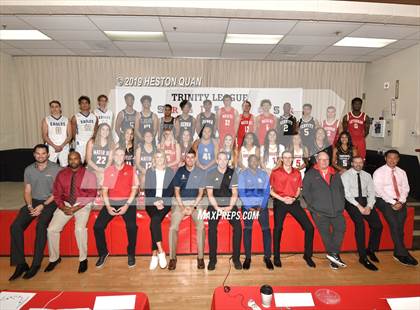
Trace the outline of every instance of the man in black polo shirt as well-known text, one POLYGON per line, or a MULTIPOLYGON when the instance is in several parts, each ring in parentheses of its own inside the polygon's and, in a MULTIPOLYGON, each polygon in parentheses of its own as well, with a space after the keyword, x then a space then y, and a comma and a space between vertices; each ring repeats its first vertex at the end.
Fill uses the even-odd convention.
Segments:
POLYGON ((209 245, 209 256, 210 260, 208 266, 208 270, 214 270, 217 262, 217 229, 220 218, 223 217, 227 219, 233 228, 233 255, 232 257, 235 269, 242 270, 242 265, 240 261, 240 249, 242 233, 242 227, 240 219, 240 214, 236 204, 238 197, 238 177, 234 170, 228 167, 228 155, 224 152, 220 152, 217 157, 217 167, 208 174, 207 179, 207 193, 209 201, 208 212, 208 221, 209 227, 208 231, 209 245))
POLYGON ((61 168, 56 164, 48 160, 49 155, 48 146, 42 144, 34 146, 33 155, 36 162, 26 167, 24 174, 24 198, 26 205, 21 208, 16 218, 10 227, 11 241, 11 253, 10 257, 12 265, 17 265, 14 274, 10 277, 9 281, 15 280, 24 274, 23 278, 28 279, 36 275, 40 268, 47 239, 47 228, 57 207, 52 193, 53 185, 56 176, 61 168), (34 219, 38 219, 36 229, 36 233, 34 255, 31 268, 26 264, 24 253, 24 232, 34 219))
POLYGON ((205 184, 205 172, 200 168, 195 166, 196 158, 196 152, 191 148, 185 156, 185 165, 179 168, 174 177, 174 184, 175 196, 172 203, 171 222, 169 234, 170 260, 168 267, 169 270, 175 270, 177 261, 176 256, 178 233, 178 229, 181 222, 185 216, 191 216, 195 224, 197 235, 197 246, 198 250, 197 269, 205 269, 204 258, 205 232, 203 215, 204 207, 200 202, 202 200, 205 184))

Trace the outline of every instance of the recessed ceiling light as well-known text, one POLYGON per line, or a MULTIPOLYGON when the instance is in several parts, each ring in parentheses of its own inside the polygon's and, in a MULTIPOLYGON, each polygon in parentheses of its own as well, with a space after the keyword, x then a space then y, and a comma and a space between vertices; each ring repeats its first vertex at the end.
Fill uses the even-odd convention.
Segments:
POLYGON ((104 31, 104 32, 111 40, 116 41, 164 41, 165 39, 163 32, 151 32, 131 31, 104 31))
POLYGON ((381 48, 390 44, 397 41, 398 40, 390 39, 373 38, 351 37, 345 37, 339 41, 334 44, 334 46, 358 47, 380 48, 381 48))
POLYGON ((277 44, 283 37, 283 35, 273 35, 253 34, 227 34, 225 41, 225 43, 234 44, 277 44))
POLYGON ((41 32, 37 30, 0 30, 0 40, 51 40, 51 38, 50 38, 41 32))

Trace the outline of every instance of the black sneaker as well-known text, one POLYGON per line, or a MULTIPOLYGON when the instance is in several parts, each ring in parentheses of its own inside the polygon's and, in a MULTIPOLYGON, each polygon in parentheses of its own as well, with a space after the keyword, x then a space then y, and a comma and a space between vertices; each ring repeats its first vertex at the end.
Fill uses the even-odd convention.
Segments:
POLYGON ((211 271, 215 270, 216 264, 217 263, 214 259, 213 261, 211 260, 210 260, 207 267, 208 270, 211 271))
POLYGON ((334 263, 340 267, 347 267, 347 265, 343 262, 338 254, 334 253, 328 253, 326 256, 329 261, 334 263))
POLYGON ((369 261, 367 257, 362 257, 360 258, 359 259, 359 263, 363 265, 366 269, 373 271, 377 271, 378 269, 374 264, 369 261))
POLYGON ((339 268, 339 266, 335 263, 331 261, 330 262, 330 268, 334 270, 338 270, 339 268))
POLYGON ((11 281, 15 280, 19 278, 28 270, 29 270, 29 265, 28 267, 27 263, 23 263, 25 264, 19 264, 17 265, 14 273, 9 279, 9 281, 11 281))
POLYGON ((315 262, 313 261, 311 257, 306 257, 304 256, 303 258, 305 261, 308 267, 309 266, 311 268, 315 268, 316 266, 315 262))
POLYGON ((52 262, 49 263, 45 269, 44 272, 50 272, 55 269, 55 268, 61 261, 61 257, 59 257, 56 261, 52 262))
POLYGON ((128 267, 131 268, 135 267, 136 265, 136 259, 134 255, 128 255, 128 267))
POLYGON ((88 267, 88 260, 86 259, 82 261, 79 264, 78 273, 83 273, 87 271, 88 267))
POLYGON ((95 265, 96 265, 96 268, 101 269, 99 268, 103 268, 106 262, 107 258, 109 255, 109 253, 105 254, 107 255, 99 256, 99 257, 95 265))
POLYGON ((251 258, 245 258, 244 262, 243 263, 243 269, 246 270, 250 269, 251 262, 251 258))
POLYGON ((410 265, 415 266, 419 265, 418 264, 418 262, 409 252, 408 256, 409 262, 410 260, 410 265))
POLYGON ((283 266, 282 265, 281 262, 280 257, 274 257, 274 266, 279 267, 279 268, 283 266))
POLYGON ((31 266, 29 270, 23 275, 23 279, 29 279, 35 276, 38 272, 41 266, 39 265, 37 266, 31 266))
POLYGON ((240 261, 240 259, 236 259, 238 260, 233 260, 234 268, 237 270, 242 270, 242 265, 240 261))
POLYGON ((275 269, 274 268, 273 264, 270 258, 264 257, 264 262, 266 266, 267 269, 271 270, 275 269))
POLYGON ((367 256, 369 257, 370 261, 374 262, 379 263, 379 260, 375 254, 374 251, 372 251, 368 249, 366 251, 367 256))
POLYGON ((410 260, 409 256, 402 256, 394 255, 393 258, 402 264, 406 266, 415 266, 411 260, 410 260))

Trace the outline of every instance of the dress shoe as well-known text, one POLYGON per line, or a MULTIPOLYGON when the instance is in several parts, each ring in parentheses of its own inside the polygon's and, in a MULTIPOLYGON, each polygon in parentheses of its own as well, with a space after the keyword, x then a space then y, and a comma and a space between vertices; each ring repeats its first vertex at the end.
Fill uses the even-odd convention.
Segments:
POLYGON ((379 260, 375 254, 374 251, 371 251, 367 249, 366 252, 367 255, 370 260, 370 261, 374 262, 379 263, 379 260))
POLYGON ((168 266, 168 270, 174 270, 176 269, 176 265, 177 261, 176 259, 170 259, 168 266))
POLYGON ((306 256, 303 257, 308 267, 313 268, 317 267, 316 266, 315 262, 313 261, 311 257, 304 257, 306 256))
POLYGON ((243 263, 243 269, 246 270, 250 269, 251 259, 252 258, 245 258, 244 262, 243 263))
POLYGON ((136 265, 136 260, 135 255, 128 255, 128 268, 134 268, 136 265))
POLYGON ((35 266, 31 266, 29 270, 27 271, 26 272, 23 276, 24 279, 29 279, 35 276, 38 272, 41 266, 39 265, 35 266))
POLYGON ((360 257, 362 258, 359 258, 359 263, 363 265, 366 269, 373 271, 377 271, 378 269, 375 265, 368 260, 368 258, 364 257, 365 258, 360 257))
POLYGON ((55 261, 54 262, 50 262, 45 269, 44 272, 50 272, 55 269, 55 268, 61 261, 61 257, 59 258, 55 261))
POLYGON ((99 257, 96 263, 96 268, 101 268, 105 265, 107 258, 109 255, 109 253, 105 254, 107 255, 99 256, 99 257))
POLYGON ((273 264, 270 258, 264 257, 264 262, 266 266, 267 269, 271 270, 275 269, 274 268, 273 264))
POLYGON ((413 266, 417 266, 418 265, 418 261, 409 253, 408 252, 408 257, 411 265, 413 266))
POLYGON ((82 261, 79 264, 78 273, 83 273, 87 271, 88 267, 88 260, 86 259, 82 261))
POLYGON ((205 265, 204 260, 203 258, 197 258, 197 269, 205 269, 205 265))
POLYGON ((282 265, 281 262, 280 257, 274 257, 274 266, 279 267, 279 268, 283 266, 282 265))
POLYGON ((215 269, 217 262, 216 260, 210 260, 207 267, 208 270, 211 271, 215 270, 215 269))
POLYGON ((29 265, 28 267, 27 263, 23 263, 25 264, 19 264, 17 265, 14 273, 9 279, 9 281, 12 281, 17 279, 23 275, 28 269, 29 271, 29 265))
POLYGON ((237 270, 242 270, 242 265, 239 259, 235 260, 233 260, 234 268, 237 270))
POLYGON ((408 256, 404 256, 394 255, 393 258, 402 264, 406 266, 412 266, 412 265, 408 256))

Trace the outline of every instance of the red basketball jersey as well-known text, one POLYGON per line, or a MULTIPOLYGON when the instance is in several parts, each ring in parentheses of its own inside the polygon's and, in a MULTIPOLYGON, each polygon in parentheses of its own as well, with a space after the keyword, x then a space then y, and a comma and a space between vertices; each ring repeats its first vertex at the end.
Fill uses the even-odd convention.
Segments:
POLYGON ((322 126, 325 130, 326 131, 328 140, 330 145, 334 145, 336 142, 338 138, 338 134, 339 120, 335 120, 332 124, 328 124, 326 120, 324 120, 322 124, 322 126))
POLYGON ((347 117, 348 126, 348 130, 350 134, 353 139, 362 138, 366 137, 365 136, 365 131, 366 115, 363 111, 359 116, 356 117, 352 112, 348 112, 347 117))
POLYGON ((223 107, 220 109, 219 118, 219 124, 218 128, 219 136, 219 143, 223 145, 223 140, 226 135, 228 134, 232 135, 233 139, 235 139, 235 109, 232 107, 228 110, 223 107))
POLYGON ((266 117, 263 113, 259 115, 258 134, 258 138, 261 145, 262 143, 263 145, 266 134, 270 129, 274 129, 276 126, 276 117, 272 114, 271 113, 267 116, 266 117))
POLYGON ((237 145, 240 146, 242 145, 243 140, 246 133, 255 131, 254 130, 254 122, 252 114, 251 114, 247 117, 243 116, 243 114, 241 114, 239 124, 237 138, 237 145))

